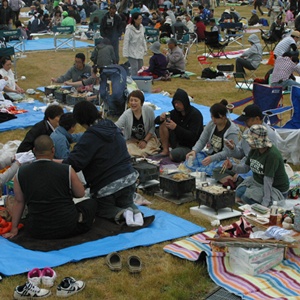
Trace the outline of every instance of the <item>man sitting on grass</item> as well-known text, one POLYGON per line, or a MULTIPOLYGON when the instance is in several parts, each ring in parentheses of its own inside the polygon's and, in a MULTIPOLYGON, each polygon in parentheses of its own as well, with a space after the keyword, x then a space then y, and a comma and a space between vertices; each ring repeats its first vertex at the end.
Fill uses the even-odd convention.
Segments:
POLYGON ((7 238, 12 238, 18 234, 18 225, 26 203, 28 207, 28 229, 32 237, 39 239, 51 239, 64 238, 80 234, 89 231, 93 223, 97 207, 97 202, 93 199, 88 199, 74 204, 73 197, 81 198, 85 195, 84 187, 74 170, 70 165, 57 163, 52 161, 55 151, 53 142, 49 136, 45 135, 41 135, 34 141, 34 153, 36 157, 36 161, 28 165, 21 166, 16 175, 14 181, 14 185, 15 201, 12 216, 12 230, 3 236, 7 238))

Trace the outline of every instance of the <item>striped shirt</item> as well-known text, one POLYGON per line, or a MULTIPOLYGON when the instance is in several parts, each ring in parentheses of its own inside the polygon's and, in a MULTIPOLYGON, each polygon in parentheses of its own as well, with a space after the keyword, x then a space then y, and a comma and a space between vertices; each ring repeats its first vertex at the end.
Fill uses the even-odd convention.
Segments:
POLYGON ((282 56, 284 53, 291 50, 291 46, 293 43, 296 47, 296 43, 293 37, 289 36, 280 41, 277 45, 274 50, 274 55, 276 55, 276 57, 282 56))
POLYGON ((278 57, 275 61, 274 69, 272 75, 272 83, 276 83, 287 80, 293 72, 298 72, 296 73, 300 74, 300 64, 297 64, 292 61, 290 57, 278 57))

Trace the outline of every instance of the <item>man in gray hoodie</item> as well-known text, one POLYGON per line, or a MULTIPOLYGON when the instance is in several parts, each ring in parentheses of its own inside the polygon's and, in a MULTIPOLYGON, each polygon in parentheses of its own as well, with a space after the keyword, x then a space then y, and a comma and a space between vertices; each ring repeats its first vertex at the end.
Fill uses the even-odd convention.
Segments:
POLYGON ((243 53, 240 57, 236 59, 236 72, 239 73, 245 73, 244 67, 245 68, 249 70, 256 70, 258 67, 262 59, 262 46, 260 42, 260 39, 255 34, 251 34, 248 39, 248 41, 251 45, 251 47, 243 53))

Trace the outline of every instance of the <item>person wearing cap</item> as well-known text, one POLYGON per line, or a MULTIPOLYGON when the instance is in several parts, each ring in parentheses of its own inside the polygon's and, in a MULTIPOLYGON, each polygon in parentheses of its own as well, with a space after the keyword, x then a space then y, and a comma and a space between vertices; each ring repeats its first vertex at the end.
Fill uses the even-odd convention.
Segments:
MULTIPOLYGON (((265 127, 267 131, 268 136, 271 141, 273 145, 277 147, 278 143, 277 135, 276 134, 276 130, 264 122, 264 116, 259 106, 255 104, 250 104, 244 108, 243 112, 236 120, 246 125, 248 129, 246 129, 244 133, 247 134, 249 129, 252 125, 261 125, 265 127)), ((232 139, 225 143, 225 150, 226 152, 223 158, 224 160, 228 157, 232 158, 239 159, 239 164, 244 164, 249 153, 251 149, 249 145, 245 139, 241 139, 236 145, 232 139)), ((239 175, 227 169, 224 173, 220 173, 221 169, 220 167, 214 169, 213 173, 213 177, 218 181, 224 184, 224 183, 228 182, 231 187, 236 187, 237 184, 243 180, 239 175)), ((252 173, 251 174, 243 175, 243 178, 250 176, 252 173)))
POLYGON ((259 19, 258 14, 257 16, 257 12, 254 8, 251 12, 252 14, 249 20, 248 21, 248 25, 251 26, 258 24, 260 20, 259 19))
POLYGON ((159 116, 155 118, 155 124, 159 125, 159 134, 162 146, 162 151, 158 156, 169 156, 172 161, 176 162, 180 162, 184 161, 187 153, 191 151, 192 146, 195 144, 203 130, 203 117, 200 111, 191 105, 187 92, 179 88, 175 91, 172 101, 173 108, 170 112, 170 119, 166 119, 166 113, 164 112, 159 116), (172 151, 169 151, 169 147, 171 147, 172 151))
POLYGON ((282 39, 276 46, 274 50, 274 55, 275 59, 280 56, 281 56, 285 53, 292 50, 293 51, 297 51, 297 44, 299 40, 300 36, 300 32, 298 31, 292 31, 290 36, 288 36, 282 39))
POLYGON ((230 9, 230 13, 235 23, 237 23, 240 19, 241 18, 239 13, 236 11, 235 7, 231 7, 230 9))
POLYGON ((166 55, 167 62, 168 62, 167 69, 172 75, 181 74, 179 75, 183 78, 189 79, 189 77, 185 75, 185 62, 184 55, 182 50, 177 44, 177 40, 173 38, 170 38, 168 42, 168 51, 166 55))
POLYGON ((279 57, 276 58, 273 71, 272 73, 271 86, 282 86, 283 90, 288 89, 295 85, 300 87, 300 83, 297 82, 291 78, 292 77, 294 72, 300 74, 299 56, 299 52, 297 51, 291 51, 284 53, 283 56, 279 57))
POLYGON ((81 80, 82 80, 83 76, 86 78, 90 76, 91 74, 91 66, 85 64, 85 55, 82 53, 77 53, 75 56, 75 61, 73 66, 63 75, 57 78, 51 78, 51 81, 55 83, 62 83, 66 81, 71 80, 74 82, 81 80))
POLYGON ((153 52, 153 57, 152 55, 149 61, 149 65, 148 69, 144 70, 142 76, 153 76, 154 80, 162 77, 166 77, 166 71, 167 65, 168 63, 165 55, 161 53, 160 48, 161 44, 157 41, 156 40, 149 48, 149 50, 153 52))
POLYGON ((184 37, 182 36, 189 33, 189 29, 187 27, 182 21, 181 17, 179 16, 177 16, 176 21, 172 26, 172 32, 175 37, 178 40, 180 40, 184 37))
POLYGON ((284 29, 285 25, 283 21, 282 23, 282 14, 280 14, 276 19, 276 20, 271 26, 268 35, 270 40, 277 42, 281 40, 284 33, 285 27, 284 29))
POLYGON ((52 140, 54 144, 55 148, 54 158, 59 159, 63 159, 67 158, 70 152, 70 144, 78 142, 83 133, 74 133, 75 127, 77 122, 76 121, 73 116, 73 113, 68 112, 70 113, 65 113, 60 116, 59 122, 59 126, 51 133, 50 137, 52 140))
POLYGON ((236 143, 238 142, 240 131, 239 127, 230 120, 227 116, 228 112, 226 107, 228 104, 227 100, 223 99, 218 103, 213 104, 210 108, 211 120, 205 127, 198 140, 194 145, 191 152, 187 153, 186 160, 188 161, 191 155, 193 162, 192 167, 185 162, 186 167, 193 171, 197 171, 206 172, 210 176, 212 176, 213 171, 216 167, 220 167, 222 165, 225 158, 225 146, 224 139, 228 139, 232 140, 236 143))
POLYGON ((68 13, 69 12, 65 11, 62 13, 63 19, 61 23, 61 26, 73 26, 75 31, 76 28, 76 20, 74 18, 74 12, 72 12, 72 11, 68 13))
POLYGON ((147 52, 147 46, 145 36, 145 29, 142 23, 142 17, 141 13, 134 13, 131 19, 131 23, 126 26, 123 45, 123 57, 127 58, 130 64, 131 68, 131 75, 136 76, 143 65, 143 59, 147 52))
POLYGON ((247 173, 250 169, 253 173, 253 176, 247 178, 236 188, 236 201, 241 201, 246 204, 250 204, 258 203, 266 207, 271 206, 275 200, 282 206, 287 196, 289 188, 289 179, 286 173, 283 159, 281 154, 277 148, 273 145, 268 136, 266 127, 262 125, 252 125, 247 133, 242 136, 247 142, 251 148, 244 165, 233 165, 228 158, 226 162, 226 167, 236 173, 247 173))
POLYGON ((258 67, 262 59, 262 52, 263 54, 262 46, 259 39, 256 34, 251 34, 248 38, 248 42, 250 43, 251 47, 243 53, 240 57, 236 59, 236 72, 239 73, 245 73, 244 67, 245 68, 249 70, 256 70, 258 67))
POLYGON ((160 144, 156 136, 155 131, 155 126, 154 121, 155 117, 153 109, 148 105, 143 105, 145 100, 143 92, 139 90, 134 90, 129 94, 128 98, 128 102, 129 108, 123 112, 115 124, 122 130, 126 143, 129 154, 133 157, 144 157, 148 156, 153 155, 159 152, 160 148, 160 144))
POLYGON ((284 8, 284 2, 280 0, 268 0, 266 4, 266 8, 268 9, 268 15, 270 18, 270 23, 272 24, 276 19, 278 15, 282 12, 283 12, 284 8))
MULTIPOLYGON (((262 1, 263 2, 262 0, 254 0, 253 6, 254 4, 254 9, 256 12, 256 9, 259 10, 259 11, 263 17, 264 14, 261 8, 262 4, 263 5, 262 1)), ((249 22, 248 24, 250 25, 249 22)))
POLYGON ((229 9, 225 9, 221 16, 220 21, 219 19, 219 24, 222 23, 228 23, 233 22, 233 18, 231 14, 230 15, 230 11, 229 9))
POLYGON ((172 23, 171 19, 168 17, 167 17, 159 29, 160 31, 160 38, 167 37, 169 37, 170 38, 172 34, 172 26, 171 28, 172 23))
POLYGON ((119 61, 119 38, 121 37, 123 29, 122 21, 121 17, 117 14, 117 10, 116 6, 114 4, 110 5, 109 10, 103 17, 101 21, 100 30, 101 36, 110 40, 112 46, 114 50, 116 58, 116 62, 118 65, 119 61))

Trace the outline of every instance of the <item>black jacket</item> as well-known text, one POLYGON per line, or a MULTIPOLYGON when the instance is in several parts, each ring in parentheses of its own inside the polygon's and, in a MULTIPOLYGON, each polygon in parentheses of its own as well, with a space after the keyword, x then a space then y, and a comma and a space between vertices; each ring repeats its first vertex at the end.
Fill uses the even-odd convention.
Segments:
POLYGON ((4 7, 1 7, 0 10, 0 25, 8 25, 9 20, 13 18, 13 12, 11 8, 9 7, 8 6, 5 10, 4 7))
MULTIPOLYGON (((170 131, 170 140, 172 148, 176 148, 171 143, 175 140, 179 146, 185 146, 191 149, 199 138, 203 130, 203 117, 200 111, 191 105, 187 94, 183 89, 178 89, 174 95, 172 102, 174 109, 170 111, 170 116, 172 121, 174 121, 177 125, 176 129, 170 131), (184 116, 174 108, 174 100, 178 100, 183 103, 185 110, 185 114, 184 116)), ((159 115, 155 120, 155 124, 161 124, 159 115)))
POLYGON ((122 35, 122 20, 120 16, 116 14, 115 15, 113 19, 113 25, 109 17, 109 12, 106 14, 105 14, 101 21, 100 30, 101 36, 110 39, 108 40, 117 39, 122 35))

